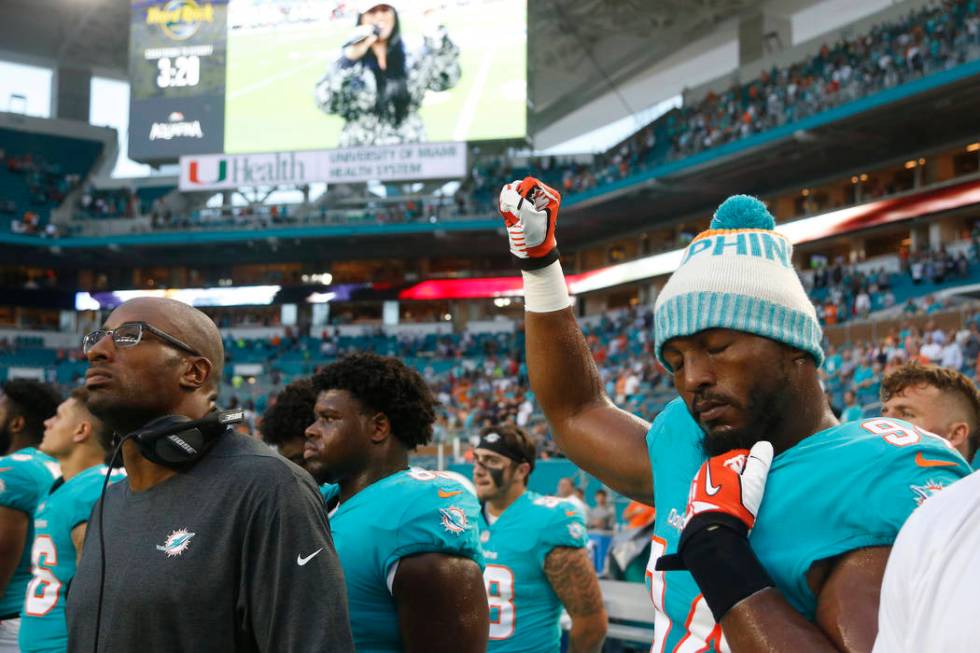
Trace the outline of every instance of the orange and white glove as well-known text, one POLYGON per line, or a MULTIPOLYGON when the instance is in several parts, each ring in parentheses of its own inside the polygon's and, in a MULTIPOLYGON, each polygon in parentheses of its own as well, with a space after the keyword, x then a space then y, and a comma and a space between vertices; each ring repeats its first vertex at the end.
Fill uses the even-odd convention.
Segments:
POLYGON ((542 268, 557 260, 559 255, 555 235, 555 230, 561 199, 560 193, 533 177, 525 177, 524 179, 507 184, 502 188, 499 198, 499 210, 506 224, 511 252, 517 265, 524 270, 534 270, 542 268))
POLYGON ((701 467, 692 481, 684 524, 676 553, 659 557, 655 569, 662 571, 688 570, 694 577, 717 622, 738 602, 773 583, 749 546, 748 536, 755 523, 764 495, 766 482, 773 457, 773 448, 769 442, 760 441, 749 450, 736 450, 708 459, 701 467))
POLYGON ((753 528, 764 494, 765 486, 774 451, 770 443, 763 441, 755 444, 751 450, 734 450, 707 460, 702 466, 692 482, 685 520, 685 529, 694 517, 708 513, 719 513, 733 516, 743 523, 747 534, 753 528))

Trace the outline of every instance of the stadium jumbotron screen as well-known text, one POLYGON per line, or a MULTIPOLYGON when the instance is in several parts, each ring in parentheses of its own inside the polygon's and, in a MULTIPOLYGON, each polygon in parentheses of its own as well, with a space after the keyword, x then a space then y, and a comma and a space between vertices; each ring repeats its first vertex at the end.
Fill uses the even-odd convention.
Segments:
POLYGON ((384 4, 337 0, 132 0, 130 68, 132 86, 129 155, 137 160, 166 161, 186 154, 280 152, 425 142, 469 141, 520 138, 526 134, 526 0, 405 0, 384 4))

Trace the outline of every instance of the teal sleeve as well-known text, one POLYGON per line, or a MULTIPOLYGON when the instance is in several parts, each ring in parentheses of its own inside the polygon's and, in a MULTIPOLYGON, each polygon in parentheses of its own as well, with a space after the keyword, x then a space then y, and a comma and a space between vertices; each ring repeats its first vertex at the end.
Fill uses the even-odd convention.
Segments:
POLYGON ((0 461, 0 502, 0 506, 14 509, 32 515, 40 499, 38 480, 26 465, 7 460, 0 461))
MULTIPOLYGON (((969 474, 971 470, 960 454, 946 444, 924 440, 920 445, 906 447, 886 459, 880 472, 876 477, 877 482, 868 487, 867 511, 865 518, 872 524, 878 524, 880 529, 896 534, 914 510, 932 495, 969 474)), ((931 441, 935 436, 927 436, 931 441)))
POLYGON ((811 561, 832 557, 857 548, 892 545, 899 531, 912 512, 928 498, 970 473, 969 467, 961 456, 937 436, 928 435, 916 444, 900 446, 880 442, 881 455, 865 468, 843 476, 839 482, 852 482, 856 487, 848 488, 847 495, 854 499, 841 501, 841 509, 846 513, 845 520, 854 526, 849 531, 812 553, 811 561))
MULTIPOLYGON (((584 517, 579 509, 571 503, 559 500, 551 507, 547 506, 543 509, 548 511, 547 519, 542 519, 542 527, 539 538, 539 544, 535 549, 538 565, 543 568, 545 558, 555 547, 585 548, 589 541, 584 517)), ((540 497, 535 503, 554 500, 554 497, 540 497)))
MULTIPOLYGON (((78 488, 72 502, 68 519, 71 529, 82 523, 89 521, 93 507, 102 496, 104 475, 100 474, 90 479, 91 482, 84 486, 78 488)), ((127 478, 125 471, 113 470, 110 475, 109 482, 110 486, 127 478)))
POLYGON ((92 509, 95 503, 100 498, 101 482, 100 483, 75 494, 67 508, 66 520, 70 531, 80 524, 89 521, 92 509))
POLYGON ((483 569, 485 565, 479 539, 479 505, 475 497, 459 485, 460 492, 450 497, 442 498, 437 495, 435 485, 430 485, 427 492, 410 499, 412 504, 405 509, 394 536, 394 545, 383 559, 383 573, 386 578, 392 565, 402 558, 425 553, 439 553, 473 559, 483 569))
POLYGON ((648 449, 653 459, 653 453, 658 446, 667 446, 671 429, 671 423, 673 422, 675 430, 679 428, 689 428, 691 424, 696 425, 688 412, 683 400, 678 397, 668 403, 660 413, 655 418, 646 436, 648 449))

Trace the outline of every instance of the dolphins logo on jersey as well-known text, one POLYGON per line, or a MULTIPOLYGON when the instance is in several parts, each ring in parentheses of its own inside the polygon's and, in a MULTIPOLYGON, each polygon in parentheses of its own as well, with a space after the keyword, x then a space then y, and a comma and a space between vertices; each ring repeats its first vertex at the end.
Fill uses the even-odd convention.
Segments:
POLYGON ((175 557, 181 555, 189 546, 190 540, 196 535, 185 529, 179 529, 171 532, 166 539, 164 545, 157 545, 156 550, 165 552, 168 557, 175 557))
POLYGON ((468 521, 465 513, 462 508, 456 506, 452 506, 448 508, 440 508, 441 520, 442 525, 447 532, 457 535, 463 532, 468 527, 468 521))
POLYGON ((942 482, 938 482, 931 479, 921 486, 911 485, 909 486, 913 493, 917 506, 922 505, 927 499, 943 490, 945 486, 942 482))

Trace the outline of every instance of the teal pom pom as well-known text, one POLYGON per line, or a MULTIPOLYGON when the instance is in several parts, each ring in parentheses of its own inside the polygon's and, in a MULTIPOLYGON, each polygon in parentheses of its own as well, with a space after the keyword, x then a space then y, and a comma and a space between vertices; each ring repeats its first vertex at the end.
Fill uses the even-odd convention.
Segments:
POLYGON ((773 230, 776 222, 763 202, 754 197, 746 195, 734 195, 725 200, 716 211, 709 227, 714 230, 756 229, 773 230))

